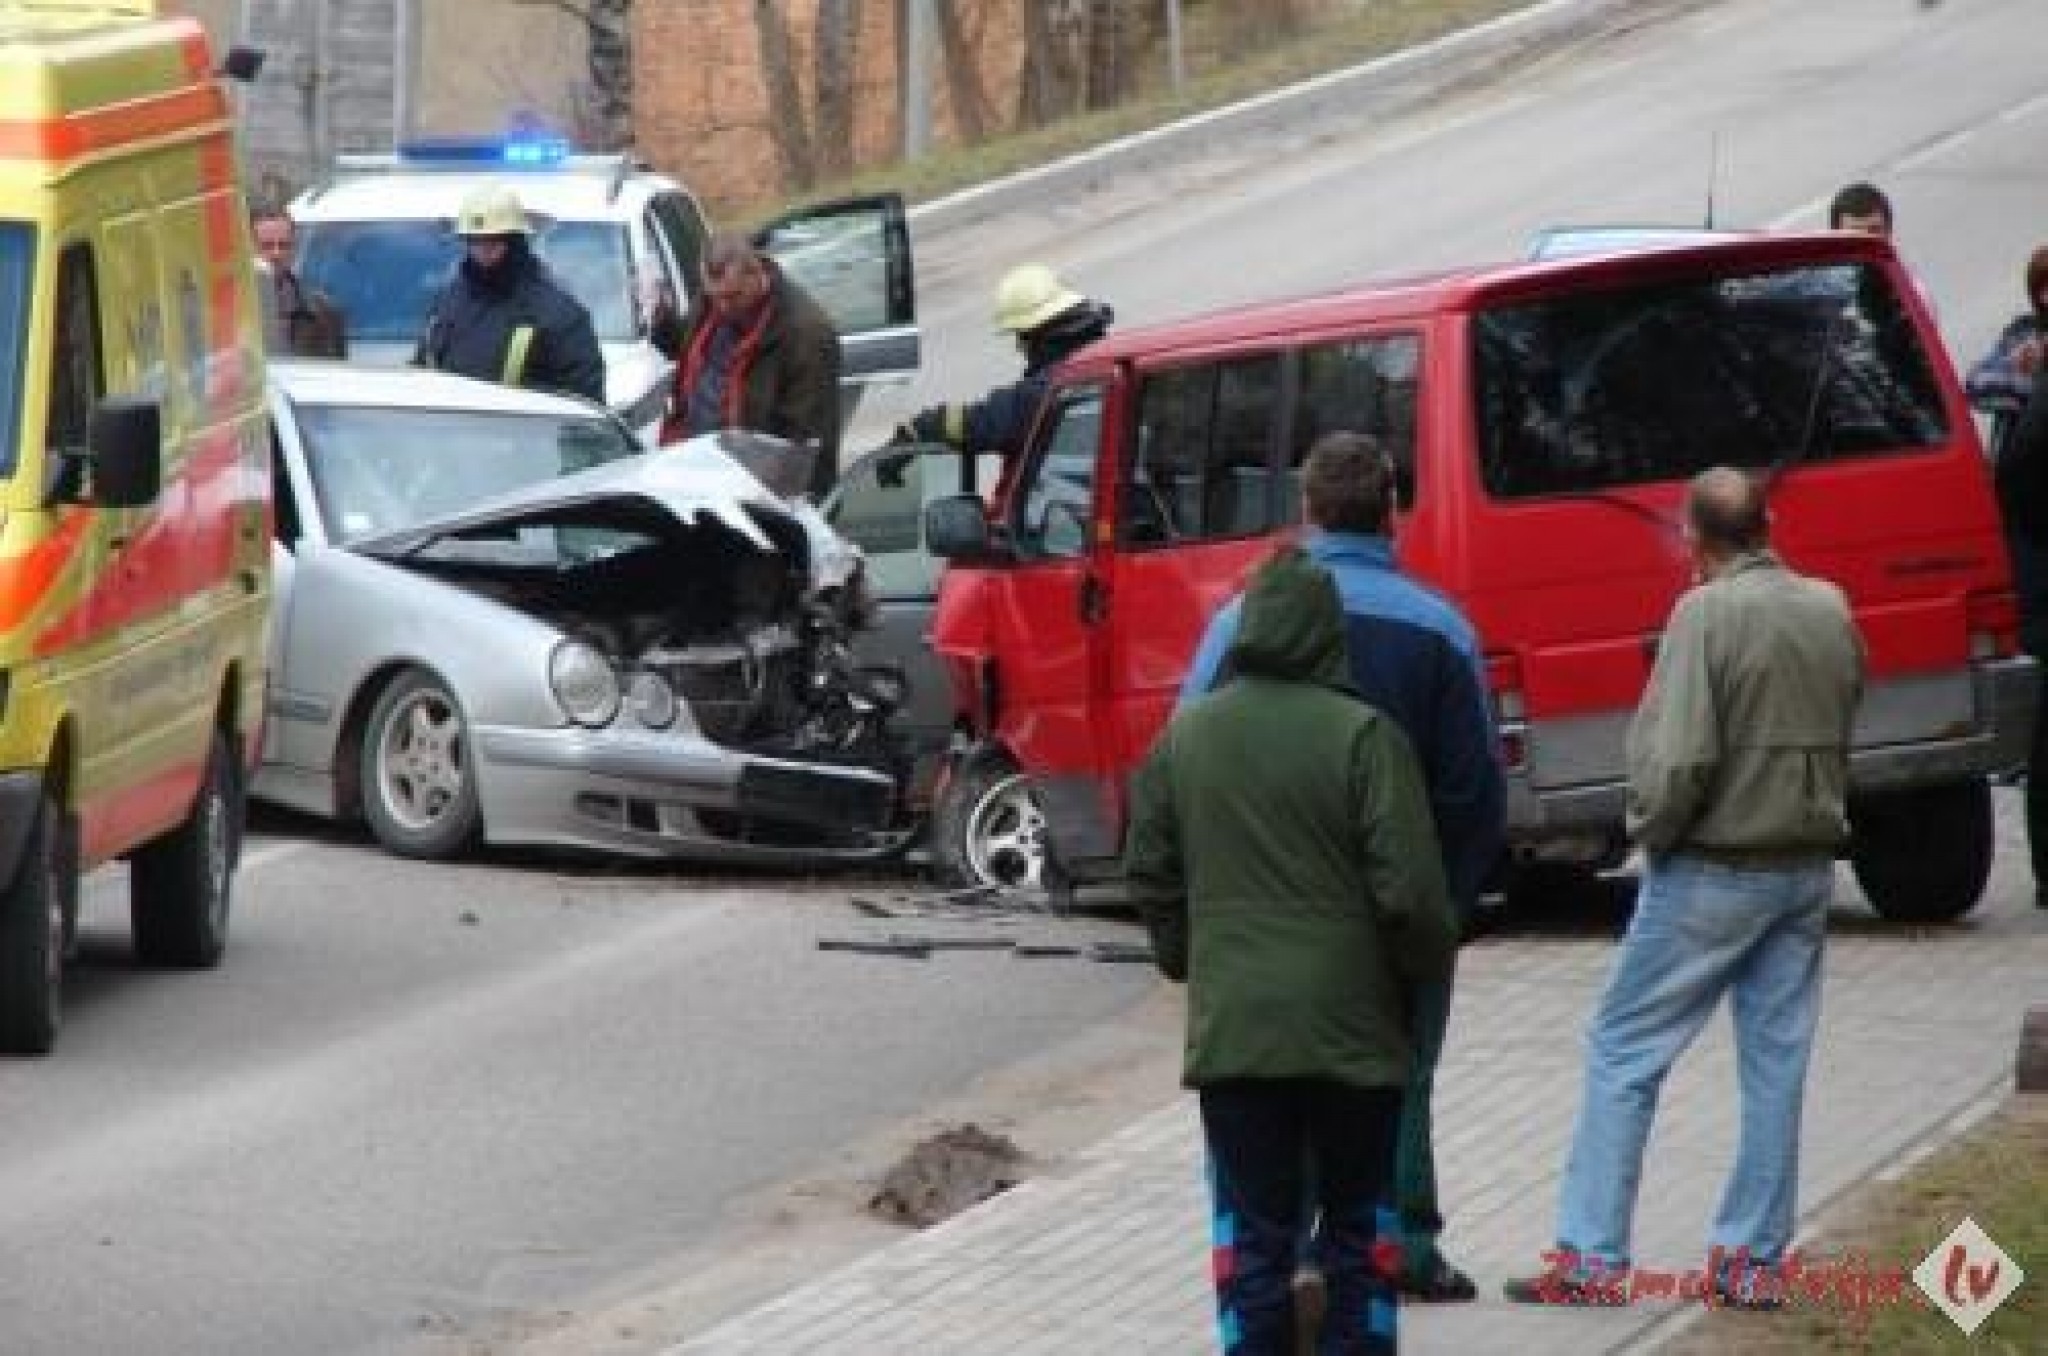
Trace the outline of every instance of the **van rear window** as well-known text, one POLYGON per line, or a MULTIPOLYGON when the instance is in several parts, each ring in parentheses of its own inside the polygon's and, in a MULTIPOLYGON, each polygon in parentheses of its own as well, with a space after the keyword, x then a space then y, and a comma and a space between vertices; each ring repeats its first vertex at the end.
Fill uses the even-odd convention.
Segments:
POLYGON ((1685 280, 1574 295, 1481 311, 1473 324, 1475 417, 1482 477, 1488 492, 1503 498, 1529 497, 1684 478, 1717 463, 1749 467, 1905 452, 1942 445, 1950 434, 1940 388, 1912 320, 1883 270, 1867 265, 1841 265, 1685 280))
POLYGON ((21 222, 0 222, 0 477, 11 476, 19 463, 20 422, 29 326, 28 317, 33 272, 35 227, 21 222))

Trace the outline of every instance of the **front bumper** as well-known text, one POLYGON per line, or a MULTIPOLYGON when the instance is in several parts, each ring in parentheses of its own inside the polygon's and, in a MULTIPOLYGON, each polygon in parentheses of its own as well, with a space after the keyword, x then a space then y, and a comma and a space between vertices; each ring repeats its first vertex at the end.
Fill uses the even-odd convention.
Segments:
MULTIPOLYGON (((1850 789, 1852 797, 1962 781, 2022 767, 2028 762, 2040 684, 2038 661, 2021 656, 1975 664, 1971 677, 1973 718, 1968 729, 1941 737, 1870 743, 1851 750, 1850 789)), ((1508 776, 1508 828, 1510 840, 1527 854, 1547 843, 1591 849, 1616 841, 1625 817, 1627 791, 1625 767, 1614 757, 1612 775, 1563 787, 1535 788, 1524 771, 1508 776)))
POLYGON ((871 769, 773 758, 733 750, 688 732, 480 727, 473 740, 485 821, 492 841, 586 846, 647 856, 701 856, 741 860, 870 859, 899 846, 888 832, 897 801, 897 786, 888 775, 871 769))

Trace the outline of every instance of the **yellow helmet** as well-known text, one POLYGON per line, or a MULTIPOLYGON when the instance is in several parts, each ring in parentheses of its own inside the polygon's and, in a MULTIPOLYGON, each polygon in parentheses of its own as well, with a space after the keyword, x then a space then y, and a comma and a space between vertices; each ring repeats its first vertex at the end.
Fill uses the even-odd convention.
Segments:
POLYGON ((456 233, 464 237, 483 236, 532 235, 532 224, 518 196, 510 187, 500 184, 487 184, 472 191, 463 200, 457 216, 456 233))
POLYGON ((1013 267, 997 285, 995 305, 995 322, 998 329, 1015 334, 1034 330, 1063 313, 1088 301, 1085 296, 1068 287, 1050 267, 1036 262, 1013 267))

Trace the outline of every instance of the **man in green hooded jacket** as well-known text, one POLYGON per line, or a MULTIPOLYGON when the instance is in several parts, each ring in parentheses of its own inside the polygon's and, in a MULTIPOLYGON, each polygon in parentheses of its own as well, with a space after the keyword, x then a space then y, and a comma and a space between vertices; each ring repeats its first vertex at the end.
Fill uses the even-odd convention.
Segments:
POLYGON ((1226 667, 1235 677, 1175 716, 1135 778, 1125 866, 1164 973, 1189 985, 1184 1082, 1199 1093, 1213 1192, 1213 1261, 1223 1350, 1236 1356, 1292 1352, 1295 1336, 1291 1283, 1304 1211, 1304 1174, 1313 1171, 1326 1230, 1328 1301, 1322 1352, 1381 1353, 1396 1349, 1392 1279, 1376 1270, 1373 1250, 1411 1055, 1409 988, 1446 980, 1458 936, 1420 770, 1399 726, 1359 699, 1350 684, 1341 605, 1333 578, 1296 548, 1285 548, 1253 576, 1226 667))

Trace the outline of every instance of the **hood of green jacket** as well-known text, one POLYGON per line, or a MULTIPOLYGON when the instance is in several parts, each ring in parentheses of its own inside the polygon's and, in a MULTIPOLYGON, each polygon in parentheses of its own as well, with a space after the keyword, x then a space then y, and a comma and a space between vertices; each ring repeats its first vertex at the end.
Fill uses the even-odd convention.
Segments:
POLYGON ((1280 550, 1256 571, 1245 592, 1238 630, 1227 661, 1233 673, 1315 684, 1350 691, 1342 606, 1333 576, 1298 547, 1280 550))

